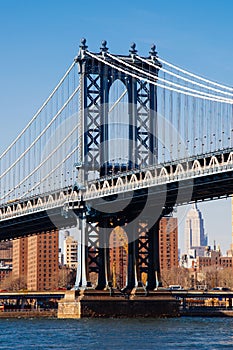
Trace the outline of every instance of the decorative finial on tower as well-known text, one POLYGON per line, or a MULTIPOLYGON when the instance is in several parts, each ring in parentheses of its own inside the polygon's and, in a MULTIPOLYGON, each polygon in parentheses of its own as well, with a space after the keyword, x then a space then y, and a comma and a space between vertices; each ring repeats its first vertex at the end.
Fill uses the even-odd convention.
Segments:
POLYGON ((84 38, 81 39, 81 45, 80 43, 79 48, 80 48, 78 54, 74 59, 74 60, 77 64, 78 60, 79 60, 84 58, 86 53, 85 52, 88 47, 86 44, 86 39, 84 38))
POLYGON ((130 48, 129 52, 133 55, 135 55, 137 52, 136 48, 136 44, 133 42, 130 47, 130 48))
POLYGON ((157 55, 156 49, 156 45, 154 44, 152 44, 151 49, 152 50, 148 53, 152 56, 150 57, 156 57, 157 55))
POLYGON ((104 39, 101 43, 101 45, 100 49, 102 53, 104 53, 108 51, 107 45, 107 41, 105 40, 104 39))
POLYGON ((86 50, 88 47, 86 44, 86 39, 84 38, 81 39, 81 43, 80 47, 82 50, 86 50))

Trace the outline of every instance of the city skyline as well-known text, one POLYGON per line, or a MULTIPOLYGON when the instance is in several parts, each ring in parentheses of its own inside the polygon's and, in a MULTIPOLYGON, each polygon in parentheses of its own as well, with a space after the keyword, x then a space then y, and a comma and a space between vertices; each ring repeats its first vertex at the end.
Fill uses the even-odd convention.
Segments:
MULTIPOLYGON (((212 247, 215 245, 213 244, 219 245, 222 253, 226 255, 226 251, 231 249, 232 239, 232 219, 231 198, 224 199, 214 200, 207 202, 198 202, 198 207, 201 212, 204 221, 205 231, 208 237, 208 245, 212 247)), ((178 218, 178 237, 179 249, 184 253, 184 230, 185 218, 189 210, 192 206, 192 204, 177 207, 177 212, 173 215, 178 218)))
MULTIPOLYGON (((117 6, 125 11, 116 10, 115 4, 102 1, 101 6, 95 2, 90 2, 92 10, 90 14, 88 5, 68 0, 65 4, 61 3, 54 5, 43 0, 38 3, 33 3, 25 1, 23 5, 16 0, 0 3, 0 26, 1 30, 0 39, 2 52, 0 70, 1 82, 0 80, 1 106, 0 110, 1 132, 0 152, 2 152, 24 127, 54 87, 77 53, 80 39, 86 36, 90 51, 98 51, 102 40, 106 39, 111 52, 126 54, 132 41, 136 42, 138 51, 143 55, 148 55, 152 43, 156 43, 159 56, 165 58, 173 63, 186 68, 191 71, 214 80, 231 85, 233 77, 232 70, 233 49, 229 44, 233 27, 231 16, 233 5, 231 1, 225 1, 224 6, 217 1, 192 1, 188 2, 184 1, 172 2, 168 0, 158 4, 148 0, 146 5, 136 0, 133 7, 120 0, 117 6)), ((231 200, 222 200, 199 204, 204 218, 210 246, 215 241, 219 243, 222 248, 223 252, 230 248, 231 240, 231 200)), ((179 218, 179 240, 182 244, 184 219, 189 206, 182 206, 177 209, 177 214, 179 218)))

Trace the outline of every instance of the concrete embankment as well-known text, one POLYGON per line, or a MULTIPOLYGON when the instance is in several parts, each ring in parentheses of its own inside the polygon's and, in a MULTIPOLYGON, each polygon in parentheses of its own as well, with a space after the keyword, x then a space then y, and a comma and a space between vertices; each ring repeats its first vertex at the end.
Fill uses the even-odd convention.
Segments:
POLYGON ((110 295, 108 291, 86 290, 76 295, 76 297, 74 292, 66 293, 65 298, 59 301, 58 306, 58 318, 67 318, 102 317, 128 318, 137 317, 179 317, 179 302, 168 292, 151 292, 145 295, 145 291, 136 290, 133 294, 123 296, 120 292, 115 292, 110 295))

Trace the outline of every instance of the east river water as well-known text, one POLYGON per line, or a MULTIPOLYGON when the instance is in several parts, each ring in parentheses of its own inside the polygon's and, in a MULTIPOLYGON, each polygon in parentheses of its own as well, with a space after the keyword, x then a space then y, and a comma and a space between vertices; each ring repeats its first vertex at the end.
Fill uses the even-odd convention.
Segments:
POLYGON ((202 350, 229 349, 233 349, 233 318, 222 317, 224 318, 180 317, 182 318, 162 319, 84 319, 78 320, 44 319, 0 319, 0 349, 3 350, 15 349, 34 350, 41 349, 45 350, 50 349, 67 349, 71 350, 76 349, 84 350, 89 349, 113 350, 132 349, 148 350, 155 349, 187 349, 191 350, 196 349, 202 350))

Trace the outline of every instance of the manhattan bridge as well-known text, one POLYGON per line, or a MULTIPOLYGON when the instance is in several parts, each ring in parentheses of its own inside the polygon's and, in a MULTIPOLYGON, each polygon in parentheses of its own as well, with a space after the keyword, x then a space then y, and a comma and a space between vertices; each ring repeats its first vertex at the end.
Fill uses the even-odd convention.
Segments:
POLYGON ((177 205, 230 196, 233 192, 232 178, 233 164, 233 88, 204 78, 172 64, 159 56, 153 44, 147 57, 140 56, 134 43, 126 55, 110 54, 106 40, 102 42, 99 52, 89 51, 86 40, 82 38, 78 54, 58 84, 30 121, 0 156, 0 239, 6 240, 53 230, 77 227, 78 235, 78 262, 76 288, 84 289, 90 285, 90 274, 96 274, 96 283, 91 287, 102 290, 111 285, 112 275, 109 260, 111 246, 110 237, 113 230, 119 226, 124 233, 120 242, 127 247, 127 288, 131 289, 140 285, 144 273, 148 290, 152 290, 159 284, 159 269, 158 226, 161 217, 170 214, 177 205))

